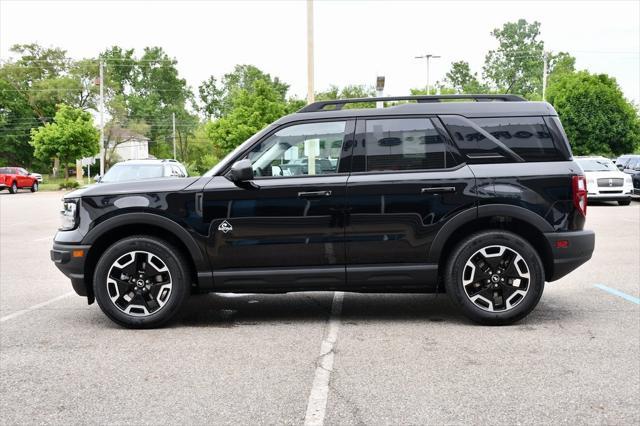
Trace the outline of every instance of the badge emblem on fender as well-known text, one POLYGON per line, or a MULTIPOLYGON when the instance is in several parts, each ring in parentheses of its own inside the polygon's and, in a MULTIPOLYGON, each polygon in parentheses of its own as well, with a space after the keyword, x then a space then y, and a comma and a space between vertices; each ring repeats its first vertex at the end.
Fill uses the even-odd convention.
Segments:
POLYGON ((227 233, 233 230, 233 228, 230 223, 225 220, 218 226, 218 230, 221 231, 226 234, 227 233))

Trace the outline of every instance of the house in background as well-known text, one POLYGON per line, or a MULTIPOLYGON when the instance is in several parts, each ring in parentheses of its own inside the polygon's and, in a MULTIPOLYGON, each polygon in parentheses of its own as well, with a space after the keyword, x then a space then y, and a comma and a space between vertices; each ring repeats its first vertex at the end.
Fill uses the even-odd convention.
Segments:
POLYGON ((145 159, 149 158, 149 139, 145 136, 128 129, 120 128, 111 128, 105 135, 106 153, 107 163, 113 164, 118 161, 145 159))

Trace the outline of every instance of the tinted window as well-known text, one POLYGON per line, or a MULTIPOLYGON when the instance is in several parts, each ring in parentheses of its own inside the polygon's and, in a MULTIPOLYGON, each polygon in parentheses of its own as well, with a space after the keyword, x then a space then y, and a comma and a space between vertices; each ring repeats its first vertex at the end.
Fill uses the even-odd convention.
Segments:
POLYGON ((12 170, 9 168, 0 168, 0 174, 13 174, 12 170))
POLYGON ((131 180, 157 178, 163 177, 163 173, 164 169, 162 165, 116 165, 107 172, 101 180, 103 183, 124 181, 131 180))
POLYGON ((413 118, 409 119, 392 119, 370 120, 366 121, 366 134, 365 138, 366 154, 366 171, 373 171, 437 169, 445 167, 445 153, 444 140, 435 128, 430 120, 426 118, 413 118))
POLYGON ((264 141, 255 146, 248 156, 253 165, 255 176, 288 176, 311 175, 323 175, 336 173, 345 134, 346 121, 334 121, 336 122, 310 123, 293 125, 280 130, 264 141))
POLYGON ((542 117, 503 117, 499 118, 480 118, 472 120, 482 128, 496 138, 526 161, 557 161, 563 159, 561 154, 557 151, 550 133, 542 117))

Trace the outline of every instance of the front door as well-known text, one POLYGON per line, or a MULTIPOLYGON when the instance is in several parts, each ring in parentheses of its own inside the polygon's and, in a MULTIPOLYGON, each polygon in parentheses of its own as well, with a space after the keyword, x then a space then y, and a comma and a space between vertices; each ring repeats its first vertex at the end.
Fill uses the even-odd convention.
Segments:
POLYGON ((347 186, 349 217, 346 232, 347 279, 349 286, 394 287, 401 285, 435 285, 438 264, 428 261, 430 247, 437 233, 448 219, 463 210, 473 208, 475 203, 475 179, 468 166, 458 166, 451 154, 445 131, 437 119, 429 117, 358 119, 353 158, 353 170, 347 186))
POLYGON ((204 189, 203 217, 209 224, 208 252, 214 273, 214 285, 218 288, 247 288, 259 286, 265 289, 291 286, 303 289, 317 287, 339 287, 344 285, 345 275, 344 218, 346 201, 346 185, 350 158, 351 144, 344 142, 353 136, 354 122, 342 121, 309 122, 294 124, 279 129, 256 144, 244 158, 251 159, 256 178, 249 184, 236 185, 225 176, 215 176, 204 189))

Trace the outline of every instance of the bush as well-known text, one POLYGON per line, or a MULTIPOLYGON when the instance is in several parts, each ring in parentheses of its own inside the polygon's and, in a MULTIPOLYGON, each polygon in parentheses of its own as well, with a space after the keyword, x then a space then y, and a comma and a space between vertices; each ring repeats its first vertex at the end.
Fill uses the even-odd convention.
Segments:
POLYGON ((74 180, 66 180, 68 181, 64 181, 58 185, 60 190, 67 189, 74 189, 79 187, 80 185, 80 183, 78 181, 74 180))

